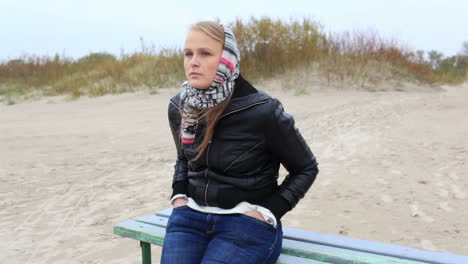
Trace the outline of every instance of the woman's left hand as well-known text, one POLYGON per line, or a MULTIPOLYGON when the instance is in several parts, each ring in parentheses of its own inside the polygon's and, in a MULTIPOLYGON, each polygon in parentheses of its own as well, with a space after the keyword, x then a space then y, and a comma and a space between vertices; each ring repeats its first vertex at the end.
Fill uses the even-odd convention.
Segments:
POLYGON ((263 221, 267 222, 266 221, 263 217, 263 216, 259 211, 255 210, 254 211, 250 211, 245 213, 244 214, 258 219, 262 221, 263 221))

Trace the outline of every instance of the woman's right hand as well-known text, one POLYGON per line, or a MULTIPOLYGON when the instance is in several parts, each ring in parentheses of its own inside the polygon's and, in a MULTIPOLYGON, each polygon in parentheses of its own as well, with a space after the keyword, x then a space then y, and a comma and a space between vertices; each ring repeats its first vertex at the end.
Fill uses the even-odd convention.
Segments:
POLYGON ((173 208, 175 208, 186 205, 188 201, 187 199, 183 197, 178 197, 180 198, 177 198, 173 201, 172 206, 173 204, 173 208))

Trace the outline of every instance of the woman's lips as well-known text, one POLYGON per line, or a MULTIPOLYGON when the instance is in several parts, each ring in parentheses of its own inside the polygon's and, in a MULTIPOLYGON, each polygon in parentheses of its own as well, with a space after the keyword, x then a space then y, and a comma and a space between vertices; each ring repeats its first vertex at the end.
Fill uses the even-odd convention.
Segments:
POLYGON ((189 74, 189 76, 201 76, 201 74, 192 72, 192 73, 189 74))

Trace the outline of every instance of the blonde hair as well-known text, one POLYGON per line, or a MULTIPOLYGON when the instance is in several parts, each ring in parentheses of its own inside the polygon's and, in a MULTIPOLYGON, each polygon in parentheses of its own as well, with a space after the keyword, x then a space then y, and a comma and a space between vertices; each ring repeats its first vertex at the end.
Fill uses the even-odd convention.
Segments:
POLYGON ((220 42, 224 48, 224 43, 225 39, 224 34, 224 30, 222 26, 218 23, 213 21, 200 21, 190 26, 190 31, 193 30, 199 30, 205 33, 214 39, 220 42))
MULTIPOLYGON (((206 129, 205 129, 202 141, 196 150, 198 153, 194 160, 196 160, 201 156, 206 149, 211 140, 215 126, 228 105, 230 101, 231 97, 228 97, 226 100, 220 103, 216 106, 203 111, 202 112, 199 119, 206 117, 206 129)), ((224 48, 225 37, 223 27, 219 23, 211 21, 200 21, 190 26, 190 31, 195 30, 201 31, 205 33, 214 39, 220 42, 224 48)))

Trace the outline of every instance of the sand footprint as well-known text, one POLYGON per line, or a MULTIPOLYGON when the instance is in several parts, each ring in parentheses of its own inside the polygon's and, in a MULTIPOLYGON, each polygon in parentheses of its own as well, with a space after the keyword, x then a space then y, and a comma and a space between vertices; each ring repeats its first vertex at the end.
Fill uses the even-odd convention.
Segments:
POLYGON ((388 183, 385 179, 381 178, 377 178, 376 181, 380 184, 387 185, 388 183))
POLYGON ((333 183, 332 182, 332 181, 328 179, 325 179, 319 182, 321 183, 318 183, 322 186, 327 186, 333 183))
POLYGON ((455 173, 457 172, 450 172, 449 175, 450 178, 454 180, 458 180, 459 178, 457 174, 455 173))
POLYGON ((442 187, 446 185, 446 182, 444 181, 438 181, 436 184, 437 186, 442 187))
POLYGON ((439 189, 438 192, 439 196, 440 196, 445 198, 449 196, 449 192, 447 190, 443 189, 439 189))
POLYGON ((402 175, 402 172, 398 170, 392 169, 394 170, 390 170, 390 173, 393 174, 398 175, 402 175))
POLYGON ((453 208, 450 207, 448 202, 440 202, 439 205, 439 207, 445 211, 449 212, 453 211, 453 208))
POLYGON ((431 240, 421 240, 420 243, 421 243, 421 247, 426 250, 436 251, 437 249, 433 244, 431 240))
POLYGON ((384 194, 384 195, 381 196, 381 200, 386 203, 392 203, 393 201, 393 197, 389 195, 384 194))
POLYGON ((419 209, 419 207, 417 203, 414 203, 410 205, 411 215, 414 217, 421 217, 422 220, 429 223, 436 221, 431 217, 427 215, 419 209))
POLYGON ((452 185, 450 186, 455 195, 456 198, 459 199, 465 199, 467 196, 467 194, 461 190, 458 186, 454 185, 452 185))

